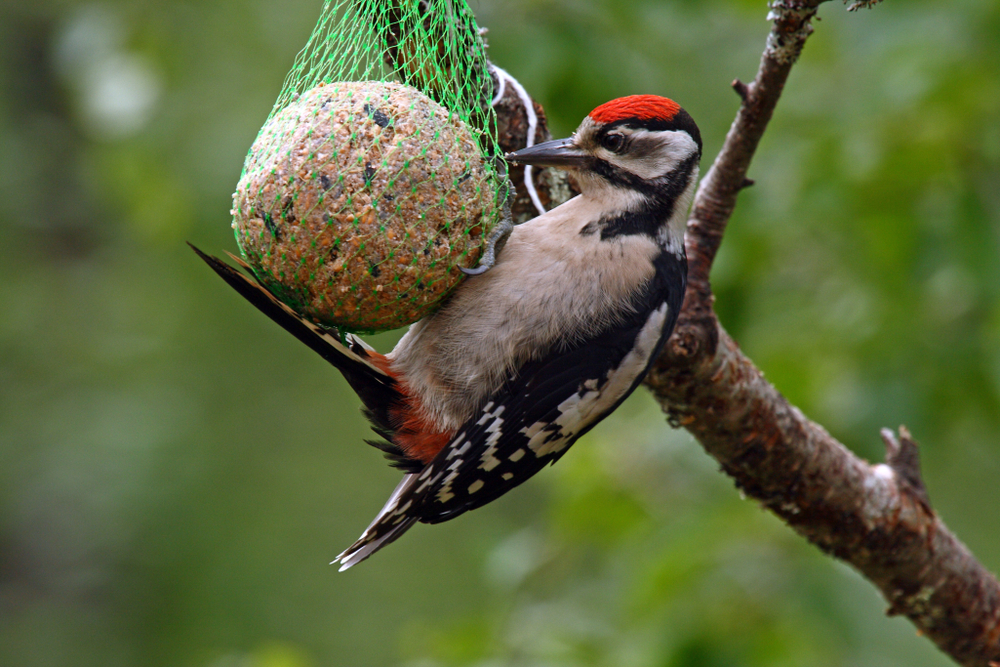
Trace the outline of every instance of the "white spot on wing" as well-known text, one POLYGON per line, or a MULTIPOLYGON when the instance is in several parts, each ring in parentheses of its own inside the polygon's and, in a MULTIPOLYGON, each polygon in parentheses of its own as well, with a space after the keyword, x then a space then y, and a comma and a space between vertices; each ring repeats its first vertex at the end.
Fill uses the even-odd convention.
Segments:
POLYGON ((608 372, 607 381, 600 391, 587 391, 582 394, 576 393, 566 399, 558 406, 560 414, 553 422, 558 428, 559 437, 544 423, 538 422, 520 431, 528 438, 528 445, 539 457, 558 452, 565 448, 574 434, 595 421, 599 416, 606 413, 627 391, 647 366, 662 332, 667 313, 667 304, 663 303, 650 314, 637 336, 633 347, 617 367, 608 372))
POLYGON ((483 425, 492 418, 492 421, 486 430, 488 435, 486 441, 487 447, 482 455, 480 468, 487 471, 493 470, 497 466, 502 462, 495 456, 497 449, 497 444, 502 434, 501 428, 504 421, 500 416, 505 411, 505 406, 500 406, 492 413, 487 409, 492 405, 492 401, 488 406, 482 417, 478 420, 477 425, 483 425))
POLYGON ((545 428, 546 424, 545 422, 536 422, 531 425, 521 430, 521 433, 529 438, 531 438, 542 431, 545 428))
POLYGON ((529 440, 528 445, 535 453, 539 457, 560 451, 566 447, 569 441, 569 437, 564 434, 560 435, 556 435, 550 431, 546 431, 537 435, 529 440))
POLYGON ((484 487, 485 485, 484 481, 478 479, 468 486, 468 494, 473 494, 484 487))
MULTIPOLYGON (((463 461, 457 458, 448 468, 448 473, 440 489, 437 494, 437 500, 442 503, 446 503, 454 497, 451 486, 453 481, 460 475, 458 470, 463 461)), ((440 475, 436 477, 434 481, 440 478, 440 475)))
POLYGON ((456 456, 463 456, 472 444, 471 440, 465 440, 461 447, 457 446, 466 438, 464 433, 458 436, 449 446, 449 450, 446 459, 450 460, 456 456))
POLYGON ((422 493, 430 486, 437 483, 437 481, 444 475, 444 471, 436 473, 431 479, 424 480, 423 474, 420 479, 425 481, 416 489, 416 493, 418 494, 422 493))

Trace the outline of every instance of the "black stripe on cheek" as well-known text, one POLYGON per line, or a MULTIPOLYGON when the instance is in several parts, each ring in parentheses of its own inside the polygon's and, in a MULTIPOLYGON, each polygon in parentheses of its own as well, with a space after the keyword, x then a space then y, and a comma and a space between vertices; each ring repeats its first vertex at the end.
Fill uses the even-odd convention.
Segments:
POLYGON ((604 218, 600 221, 601 241, 624 235, 632 235, 645 234, 653 238, 665 219, 660 212, 646 211, 625 212, 616 216, 604 218))
POLYGON ((690 156, 677 166, 677 168, 671 173, 679 175, 683 174, 685 178, 673 178, 659 179, 660 186, 657 190, 657 195, 665 200, 670 202, 672 211, 673 206, 689 185, 694 175, 694 171, 700 160, 700 152, 690 156))
MULTIPOLYGON (((601 219, 598 224, 602 240, 629 234, 645 234, 655 237, 659 230, 673 214, 677 201, 689 185, 693 174, 693 170, 699 159, 699 155, 695 154, 686 159, 672 173, 685 174, 687 178, 663 178, 650 181, 645 181, 606 162, 605 163, 610 170, 609 176, 601 175, 616 187, 636 189, 647 197, 646 205, 636 211, 625 211, 601 219), (633 187, 632 180, 639 180, 642 184, 642 188, 633 187)), ((589 231, 590 223, 581 232, 589 231)))
POLYGON ((700 152, 691 155, 673 169, 657 178, 647 180, 627 170, 621 168, 603 159, 594 159, 591 166, 592 171, 614 186, 637 191, 656 201, 661 204, 665 201, 670 201, 679 197, 687 186, 694 168, 700 161, 700 152), (670 177, 683 175, 684 178, 670 177))
POLYGON ((610 184, 625 189, 631 189, 649 195, 654 194, 657 189, 657 181, 647 181, 628 171, 620 168, 603 159, 594 159, 591 167, 592 171, 610 184))

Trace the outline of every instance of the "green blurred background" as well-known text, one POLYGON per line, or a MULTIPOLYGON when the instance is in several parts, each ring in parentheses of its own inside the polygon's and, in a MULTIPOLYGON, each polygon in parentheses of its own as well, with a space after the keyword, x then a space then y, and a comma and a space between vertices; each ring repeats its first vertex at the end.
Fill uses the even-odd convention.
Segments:
MULTIPOLYGON (((242 160, 319 13, 319 0, 106 1, 4 0, 0 19, 0 665, 277 667, 336 666, 926 666, 951 664, 904 620, 884 617, 885 604, 858 574, 821 554, 738 493, 687 433, 670 429, 648 395, 641 390, 552 469, 488 507, 442 526, 419 526, 375 558, 342 575, 327 563, 365 527, 398 479, 371 447, 357 401, 333 369, 245 303, 202 264, 184 244, 189 240, 214 253, 235 249, 228 212, 242 160)), ((853 14, 830 2, 794 72, 750 173, 758 184, 743 193, 713 275, 721 321, 784 394, 865 458, 881 460, 878 428, 906 423, 922 445, 925 477, 937 511, 990 569, 1000 570, 1000 6, 995 0, 890 1, 873 11, 853 14)), ((615 96, 643 92, 670 95, 692 112, 705 136, 707 169, 738 106, 729 82, 753 77, 768 27, 762 1, 473 0, 494 61, 515 75, 546 106, 555 136, 567 135, 591 108, 615 96)))

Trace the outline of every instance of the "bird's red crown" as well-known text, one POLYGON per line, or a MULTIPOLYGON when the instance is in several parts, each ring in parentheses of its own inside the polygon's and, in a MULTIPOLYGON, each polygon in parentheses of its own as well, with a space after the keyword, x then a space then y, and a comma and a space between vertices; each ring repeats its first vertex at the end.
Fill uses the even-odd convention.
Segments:
POLYGON ((664 97, 653 95, 633 95, 615 99, 599 106, 588 115, 593 121, 601 123, 609 123, 628 118, 635 118, 645 121, 652 120, 671 121, 681 108, 676 102, 664 97))

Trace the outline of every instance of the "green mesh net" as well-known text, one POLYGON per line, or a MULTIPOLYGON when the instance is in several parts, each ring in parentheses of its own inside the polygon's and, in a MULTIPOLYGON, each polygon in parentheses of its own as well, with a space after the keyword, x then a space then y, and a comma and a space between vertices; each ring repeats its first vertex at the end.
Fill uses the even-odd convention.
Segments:
POLYGON ((464 277, 459 267, 474 268, 502 217, 509 188, 502 154, 495 142, 496 121, 491 104, 493 85, 478 28, 465 0, 328 0, 308 43, 296 59, 272 112, 249 151, 234 199, 233 224, 240 249, 260 280, 296 310, 317 320, 353 331, 381 331, 411 323, 431 311, 464 277))

